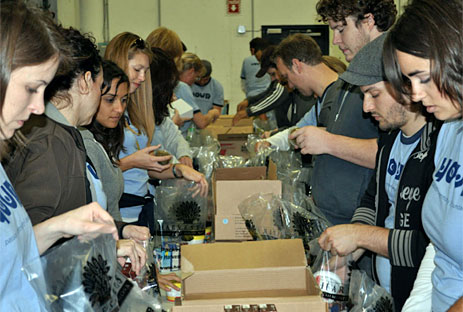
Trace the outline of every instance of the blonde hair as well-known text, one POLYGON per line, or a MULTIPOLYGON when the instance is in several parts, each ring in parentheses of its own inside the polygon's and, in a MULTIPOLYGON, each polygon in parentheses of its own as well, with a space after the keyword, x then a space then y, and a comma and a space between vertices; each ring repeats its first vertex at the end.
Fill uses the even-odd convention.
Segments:
MULTIPOLYGON (((154 114, 152 105, 151 82, 150 70, 148 69, 145 76, 145 82, 138 88, 134 94, 129 94, 130 102, 127 109, 131 123, 139 130, 143 132, 147 135, 149 145, 153 137, 155 128, 154 121, 154 114)), ((106 49, 104 57, 106 60, 110 60, 117 64, 128 76, 128 62, 138 53, 142 53, 148 56, 150 64, 152 59, 152 54, 150 45, 143 40, 139 36, 129 32, 124 32, 115 36, 109 43, 106 49)))
POLYGON ((193 68, 195 72, 197 72, 202 76, 205 74, 206 70, 199 57, 195 54, 188 52, 185 53, 184 52, 181 59, 182 63, 180 73, 182 73, 192 68, 193 68))
POLYGON ((181 40, 177 33, 165 27, 159 27, 151 32, 146 39, 152 48, 156 47, 164 50, 173 60, 178 65, 183 53, 183 49, 181 40))
POLYGON ((323 58, 322 62, 339 75, 341 75, 347 68, 346 64, 339 59, 335 57, 326 55, 323 55, 322 58, 323 58))

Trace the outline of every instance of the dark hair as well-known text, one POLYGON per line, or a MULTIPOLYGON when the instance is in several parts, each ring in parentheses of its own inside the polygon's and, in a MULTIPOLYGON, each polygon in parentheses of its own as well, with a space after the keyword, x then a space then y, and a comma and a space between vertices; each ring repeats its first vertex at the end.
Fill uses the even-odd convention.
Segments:
POLYGON ((90 71, 93 81, 101 70, 102 59, 95 44, 95 39, 88 34, 82 34, 77 30, 71 27, 72 28, 63 29, 62 33, 72 50, 70 56, 74 63, 64 72, 58 73, 46 89, 45 98, 50 99, 54 97, 70 100, 68 93, 72 86, 78 76, 90 71))
POLYGON ((434 0, 414 0, 408 5, 396 24, 388 35, 385 41, 383 55, 386 76, 396 90, 405 94, 411 94, 410 81, 403 76, 397 58, 396 50, 419 57, 430 60, 430 75, 442 95, 447 97, 451 100, 462 105, 463 101, 463 74, 462 51, 463 47, 462 20, 463 13, 461 0, 448 0, 444 1, 434 0))
POLYGON ((378 29, 383 32, 388 30, 394 23, 397 13, 396 7, 393 0, 320 0, 316 6, 317 13, 320 17, 320 21, 327 22, 329 18, 336 22, 342 21, 345 25, 347 16, 353 16, 356 21, 356 27, 364 19, 366 14, 371 13, 374 17, 375 23, 378 29))
POLYGON ((275 61, 279 57, 290 70, 292 67, 292 60, 296 59, 309 65, 317 65, 323 61, 321 49, 320 48, 313 38, 308 35, 300 34, 294 34, 284 39, 277 47, 275 51, 273 57, 275 61))
MULTIPOLYGON (((115 128, 106 128, 97 121, 95 113, 91 124, 86 127, 93 133, 95 140, 102 145, 112 162, 115 166, 119 160, 119 153, 123 148, 125 119, 123 115, 115 128)), ((114 62, 107 60, 102 62, 103 74, 102 96, 110 91, 113 80, 117 80, 116 89, 117 94, 118 87, 125 82, 129 86, 129 79, 122 69, 117 66, 114 62)))
POLYGON ((163 122, 165 117, 169 116, 169 108, 173 94, 173 91, 178 82, 179 74, 174 60, 165 52, 159 48, 152 48, 153 58, 150 67, 152 91, 153 105, 155 120, 155 124, 159 125, 163 122))
POLYGON ((60 49, 62 38, 59 27, 52 21, 48 15, 35 9, 27 7, 22 1, 1 3, 0 11, 1 15, 0 50, 0 57, 1 61, 0 70, 0 115, 1 115, 7 88, 11 74, 14 70, 22 67, 41 64, 49 60, 56 55, 62 60, 63 56, 60 49))
POLYGON ((255 38, 250 41, 250 49, 254 49, 254 52, 257 52, 261 50, 263 51, 264 50, 270 45, 268 41, 259 37, 255 38))

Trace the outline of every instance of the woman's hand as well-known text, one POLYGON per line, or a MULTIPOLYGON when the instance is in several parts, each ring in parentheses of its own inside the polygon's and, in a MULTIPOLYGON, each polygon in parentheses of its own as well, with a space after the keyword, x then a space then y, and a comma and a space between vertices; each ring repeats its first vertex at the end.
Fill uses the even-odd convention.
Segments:
POLYGON ((141 270, 145 264, 147 257, 145 249, 139 244, 132 240, 126 239, 121 240, 117 241, 117 246, 116 244, 118 261, 122 266, 125 264, 125 257, 129 257, 131 261, 131 268, 138 276, 141 270))
POLYGON ((176 164, 175 171, 176 169, 177 174, 180 173, 182 177, 186 179, 186 180, 193 181, 197 183, 194 190, 193 197, 194 197, 199 194, 204 197, 207 196, 208 192, 208 184, 203 174, 189 167, 182 164, 176 164))
POLYGON ((98 203, 94 202, 49 219, 34 226, 34 231, 40 254, 45 251, 59 239, 65 237, 71 237, 77 235, 79 239, 92 239, 102 233, 107 234, 112 234, 115 240, 119 238, 114 221, 107 211, 103 210, 98 203))
POLYGON ((177 109, 175 109, 175 113, 173 117, 172 116, 172 120, 179 128, 183 126, 185 122, 190 120, 193 118, 184 118, 180 117, 179 113, 177 109))
POLYGON ((180 163, 187 166, 191 168, 193 168, 193 160, 188 156, 183 156, 178 159, 180 163))
POLYGON ((119 165, 122 171, 129 170, 127 169, 137 168, 149 170, 157 172, 161 172, 169 168, 170 168, 170 164, 162 165, 158 162, 166 161, 170 161, 172 157, 171 155, 167 156, 153 156, 154 152, 161 146, 157 145, 155 146, 150 146, 142 149, 132 154, 121 159, 119 165))

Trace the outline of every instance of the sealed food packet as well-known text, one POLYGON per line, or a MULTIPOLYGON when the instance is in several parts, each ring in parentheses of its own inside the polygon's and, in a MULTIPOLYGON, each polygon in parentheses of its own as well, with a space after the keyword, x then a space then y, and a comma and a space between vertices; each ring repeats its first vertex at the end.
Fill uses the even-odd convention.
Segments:
POLYGON ((111 234, 105 234, 88 241, 81 241, 76 237, 50 250, 45 254, 22 268, 32 286, 46 305, 48 311, 73 312, 92 311, 162 311, 159 298, 148 294, 140 289, 137 284, 123 275, 121 268, 116 258, 116 243, 111 234), (42 270, 36 269, 42 266, 42 270))

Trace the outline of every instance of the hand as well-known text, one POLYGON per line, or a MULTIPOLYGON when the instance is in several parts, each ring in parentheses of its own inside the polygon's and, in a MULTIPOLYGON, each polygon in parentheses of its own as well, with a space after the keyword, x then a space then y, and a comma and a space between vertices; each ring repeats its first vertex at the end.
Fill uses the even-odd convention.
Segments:
POLYGON ((256 141, 255 147, 255 151, 256 153, 264 149, 269 148, 270 148, 271 145, 272 144, 267 141, 258 141, 257 143, 256 141))
POLYGON ((264 131, 261 136, 261 138, 265 138, 264 139, 271 137, 269 136, 272 136, 272 132, 274 131, 264 131))
POLYGON ((291 139, 295 139, 297 147, 301 149, 301 154, 307 154, 316 155, 328 153, 328 145, 331 134, 324 128, 317 127, 313 126, 306 126, 299 129, 290 134, 288 138, 291 139))
POLYGON ((55 217, 53 219, 58 229, 64 237, 71 237, 77 235, 79 239, 91 239, 96 237, 100 234, 112 234, 115 240, 119 240, 118 235, 114 220, 107 211, 103 210, 99 204, 93 201, 92 203, 70 211, 55 217))
POLYGON ((321 248, 327 251, 331 251, 332 255, 346 256, 352 253, 359 248, 358 244, 361 227, 363 225, 355 224, 344 224, 342 225, 338 225, 327 228, 322 234, 318 240, 319 244, 321 248))
POLYGON ((161 274, 157 273, 158 286, 166 291, 169 291, 171 287, 172 288, 176 290, 181 290, 172 283, 174 282, 181 282, 181 279, 174 273, 165 274, 161 274))
POLYGON ((132 239, 139 243, 141 243, 147 240, 151 237, 150 236, 149 228, 143 226, 129 225, 125 225, 122 232, 122 237, 125 239, 132 239))
POLYGON ((232 125, 235 126, 241 119, 249 117, 248 116, 246 110, 239 110, 235 115, 232 121, 232 125))
POLYGON ((187 167, 193 168, 193 160, 188 156, 182 156, 184 157, 180 157, 179 162, 184 165, 189 166, 187 167))
POLYGON ((132 240, 127 239, 123 239, 118 241, 116 245, 117 251, 118 262, 123 266, 125 263, 125 257, 129 257, 131 261, 131 269, 136 272, 137 275, 139 275, 141 270, 145 264, 147 257, 145 249, 141 245, 137 243, 132 240))
POLYGON ((247 99, 245 99, 237 105, 237 112, 243 110, 245 110, 247 108, 249 104, 247 99))
POLYGON ((220 113, 219 111, 215 109, 210 109, 212 110, 209 110, 207 114, 211 116, 211 122, 213 122, 218 119, 219 115, 220 117, 220 113))
POLYGON ((175 113, 173 117, 172 116, 172 120, 178 127, 182 127, 186 121, 188 121, 192 119, 193 118, 186 118, 180 117, 179 113, 177 109, 175 109, 175 113))
POLYGON ((152 153, 161 146, 157 145, 155 146, 149 146, 138 151, 124 158, 123 157, 124 161, 128 161, 132 164, 131 168, 138 168, 155 171, 156 172, 161 172, 167 169, 171 166, 170 164, 162 165, 158 162, 165 161, 169 161, 172 157, 171 155, 167 156, 153 156, 152 153))
POLYGON ((181 164, 177 164, 175 168, 176 172, 180 172, 183 177, 187 180, 196 182, 197 184, 195 188, 194 192, 192 196, 194 197, 199 194, 204 197, 207 196, 208 192, 208 184, 203 174, 187 166, 181 164))

